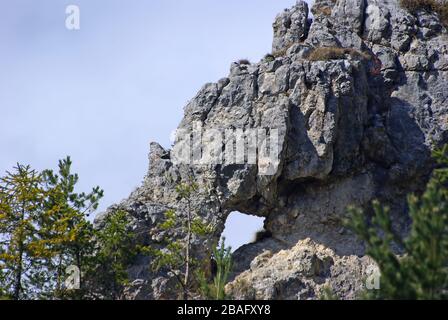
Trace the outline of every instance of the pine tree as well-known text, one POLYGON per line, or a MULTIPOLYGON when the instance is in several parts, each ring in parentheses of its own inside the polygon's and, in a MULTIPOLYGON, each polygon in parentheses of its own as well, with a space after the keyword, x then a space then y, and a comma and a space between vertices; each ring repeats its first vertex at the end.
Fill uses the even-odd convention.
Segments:
POLYGON ((79 193, 75 191, 79 179, 78 175, 71 172, 72 160, 68 157, 59 162, 58 172, 47 170, 40 173, 27 166, 17 165, 12 173, 7 172, 6 176, 0 179, 0 299, 117 299, 121 298, 124 287, 128 282, 127 268, 139 252, 134 240, 135 236, 131 229, 127 213, 123 211, 117 211, 109 215, 101 229, 96 230, 88 217, 97 207, 104 193, 98 186, 89 193, 79 193), (78 272, 80 288, 71 288, 66 286, 67 270, 74 267, 78 272))
POLYGON ((50 288, 50 296, 61 299, 69 297, 79 299, 83 298, 87 290, 83 280, 83 275, 89 267, 91 256, 95 247, 94 228, 88 218, 93 211, 97 209, 99 202, 103 195, 103 191, 98 187, 94 188, 90 193, 76 193, 75 188, 79 179, 78 175, 71 173, 72 160, 68 157, 59 162, 58 174, 48 169, 43 172, 43 177, 47 194, 44 203, 45 211, 40 220, 40 230, 41 240, 39 247, 49 252, 47 256, 47 274, 54 275, 53 279, 45 279, 54 286, 50 288), (80 272, 80 289, 69 293, 64 283, 66 269, 73 264, 80 272))
POLYGON ((29 167, 18 164, 12 172, 7 172, 5 177, 0 178, 0 285, 1 294, 14 300, 34 298, 37 284, 37 276, 42 254, 35 248, 38 241, 38 221, 43 209, 42 203, 46 192, 41 188, 42 177, 39 173, 29 167))
POLYGON ((388 207, 383 207, 379 202, 374 202, 374 215, 369 222, 364 214, 360 209, 351 209, 352 217, 347 223, 366 244, 367 248, 367 254, 376 261, 381 271, 381 290, 368 293, 368 298, 393 299, 441 299, 448 298, 448 145, 433 154, 438 164, 424 194, 420 197, 413 195, 409 197, 409 213, 412 220, 411 231, 407 237, 400 236, 393 229, 388 207), (394 243, 401 247, 404 253, 398 256, 390 246, 394 243))
POLYGON ((216 273, 213 277, 212 283, 209 283, 206 274, 202 269, 197 272, 200 287, 199 288, 201 296, 204 298, 215 300, 224 300, 228 297, 225 292, 225 287, 227 283, 232 267, 232 260, 231 247, 226 247, 225 242, 225 238, 222 238, 220 243, 218 247, 214 248, 213 253, 212 259, 216 264, 216 273))
POLYGON ((130 221, 126 212, 121 210, 117 210, 106 217, 104 224, 101 229, 96 231, 97 248, 92 261, 92 267, 88 275, 91 284, 95 289, 95 294, 100 296, 101 299, 107 299, 114 300, 122 298, 124 288, 128 283, 128 274, 127 269, 139 252, 138 248, 135 244, 135 235, 130 228, 130 221))
POLYGON ((97 208, 99 200, 104 192, 97 187, 89 194, 83 193, 79 194, 74 191, 79 177, 71 172, 71 161, 69 157, 59 162, 59 170, 57 174, 49 170, 39 173, 28 166, 18 165, 14 168, 14 172, 7 172, 5 177, 0 178, 0 297, 8 297, 12 299, 49 299, 80 298, 84 297, 86 287, 82 286, 81 290, 70 292, 64 286, 66 268, 72 265, 76 266, 80 271, 82 285, 82 273, 92 259, 95 245, 94 231, 92 224, 87 218, 90 213, 97 208))
POLYGON ((149 247, 144 249, 153 257, 152 266, 155 271, 163 269, 172 274, 175 278, 181 290, 181 296, 184 301, 189 299, 194 282, 192 276, 192 269, 197 267, 201 264, 192 256, 192 241, 194 236, 204 236, 213 233, 214 228, 212 225, 204 223, 192 206, 192 200, 195 194, 199 193, 199 186, 195 183, 191 181, 188 183, 181 183, 176 187, 176 191, 181 201, 183 201, 186 209, 183 213, 182 219, 178 219, 177 215, 175 210, 168 210, 165 214, 165 221, 159 226, 162 231, 168 232, 176 228, 184 234, 185 238, 174 240, 167 236, 162 240, 163 244, 162 248, 149 247))

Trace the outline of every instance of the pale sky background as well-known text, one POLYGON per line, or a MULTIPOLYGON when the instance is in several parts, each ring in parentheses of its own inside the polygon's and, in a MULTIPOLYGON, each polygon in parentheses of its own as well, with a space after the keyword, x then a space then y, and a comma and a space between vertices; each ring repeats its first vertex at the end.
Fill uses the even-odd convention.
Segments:
MULTIPOLYGON (((231 63, 242 58, 257 61, 270 51, 272 40, 272 23, 277 13, 294 4, 294 0, 73 0, 2 0, 0 15, 0 175, 10 169, 18 162, 31 165, 37 169, 56 168, 58 160, 70 154, 74 163, 74 171, 80 174, 79 190, 90 191, 91 187, 98 185, 106 191, 100 209, 102 210, 128 196, 131 191, 139 185, 148 167, 149 141, 157 141, 165 147, 170 147, 170 135, 180 122, 186 104, 205 83, 216 81, 228 74, 231 63), (81 31, 70 31, 65 28, 65 7, 70 4, 78 5, 81 12, 81 31)), ((262 227, 262 221, 246 216, 231 215, 226 232, 229 244, 235 248, 251 240, 253 232, 262 227)))

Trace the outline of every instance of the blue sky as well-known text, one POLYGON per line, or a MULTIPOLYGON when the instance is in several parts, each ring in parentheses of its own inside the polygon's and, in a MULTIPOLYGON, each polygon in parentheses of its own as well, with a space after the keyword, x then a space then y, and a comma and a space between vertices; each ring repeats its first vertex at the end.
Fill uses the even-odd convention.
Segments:
MULTIPOLYGON (((256 62, 271 49, 272 23, 276 14, 293 5, 295 0, 109 0, 10 0, 2 2, 0 13, 0 106, 1 110, 0 137, 0 170, 2 174, 16 163, 30 164, 37 169, 56 168, 57 160, 69 155, 73 158, 75 172, 80 174, 80 189, 87 191, 96 184, 106 190, 101 209, 121 200, 140 184, 148 165, 149 141, 157 141, 166 147, 170 146, 170 134, 180 122, 184 107, 205 82, 214 82, 227 75, 231 62, 244 57, 256 62), (70 31, 65 28, 65 7, 70 4, 78 5, 81 11, 81 31, 70 31)), ((229 237, 234 247, 244 241, 236 230, 229 237)), ((247 225, 246 221, 237 220, 234 225, 247 225)))

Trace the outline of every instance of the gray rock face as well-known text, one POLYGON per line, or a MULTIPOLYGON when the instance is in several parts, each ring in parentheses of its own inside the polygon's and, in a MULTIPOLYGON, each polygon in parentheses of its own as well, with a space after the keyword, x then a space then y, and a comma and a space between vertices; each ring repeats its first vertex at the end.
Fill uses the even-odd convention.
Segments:
MULTIPOLYGON (((184 203, 178 199, 175 188, 178 183, 194 179, 200 187, 191 204, 203 220, 215 225, 215 233, 208 237, 194 237, 193 242, 194 255, 205 259, 219 238, 229 213, 237 211, 266 218, 265 227, 273 236, 240 248, 234 255, 235 269, 227 291, 237 299, 316 299, 327 286, 343 299, 353 299, 362 288, 364 279, 373 262, 364 256, 364 247, 341 223, 348 205, 357 205, 368 210, 372 199, 379 199, 390 206, 397 231, 405 233, 410 224, 407 216, 406 195, 423 189, 432 169, 431 150, 448 142, 448 34, 435 15, 424 13, 414 16, 399 7, 397 0, 317 0, 313 8, 314 22, 308 20, 308 5, 303 1, 276 17, 273 50, 282 53, 255 64, 233 63, 228 77, 204 86, 185 108, 185 115, 179 127, 179 134, 172 150, 165 150, 155 142, 151 146, 149 170, 142 185, 124 201, 108 210, 107 214, 117 208, 125 209, 133 219, 133 226, 141 243, 159 247, 164 233, 157 228, 167 209, 175 209, 180 219, 184 219, 184 203), (274 140, 279 162, 274 163, 259 155, 252 159, 248 154, 239 161, 212 161, 221 152, 232 155, 238 146, 228 142, 240 134, 250 140, 250 131, 267 128, 271 135, 259 135, 257 142, 258 150, 274 140), (308 54, 319 47, 349 48, 361 54, 347 54, 335 60, 311 61, 307 59, 308 54), (182 140, 198 127, 203 131, 202 149, 194 142, 182 140), (191 162, 177 161, 185 149, 191 162), (222 134, 230 129, 232 134, 222 134), (204 132, 214 132, 213 137, 204 132)), ((128 269, 133 282, 126 292, 127 299, 175 299, 173 280, 168 273, 150 271, 151 258, 142 256, 128 269)), ((170 236, 180 239, 186 235, 175 229, 170 236)))
POLYGON ((365 11, 366 1, 364 0, 341 0, 336 3, 332 11, 332 17, 334 21, 338 24, 350 29, 353 32, 357 34, 361 34, 364 28, 363 24, 365 11))
POLYGON ((292 9, 287 9, 282 13, 277 16, 273 25, 274 33, 273 48, 272 46, 273 52, 282 50, 293 44, 305 39, 308 32, 310 22, 308 19, 308 4, 303 1, 299 1, 292 9))

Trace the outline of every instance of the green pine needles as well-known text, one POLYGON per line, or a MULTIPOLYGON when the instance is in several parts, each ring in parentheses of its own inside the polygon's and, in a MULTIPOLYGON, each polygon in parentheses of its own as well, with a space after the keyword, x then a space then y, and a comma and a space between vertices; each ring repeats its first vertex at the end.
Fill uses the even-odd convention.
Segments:
POLYGON ((165 221, 159 225, 160 231, 167 233, 162 240, 160 247, 151 246, 145 248, 146 252, 151 255, 153 259, 151 263, 153 271, 159 271, 163 270, 169 272, 177 281, 178 288, 180 289, 179 298, 185 300, 189 300, 194 295, 196 282, 192 275, 195 269, 201 268, 201 262, 196 259, 193 254, 193 241, 195 237, 204 237, 214 233, 214 227, 210 224, 205 223, 194 209, 192 205, 193 199, 199 192, 199 186, 191 180, 187 183, 182 183, 176 186, 176 191, 179 198, 184 205, 184 209, 178 212, 172 209, 165 212, 165 221), (186 237, 173 239, 171 232, 177 231, 186 237), (178 215, 183 215, 179 219, 178 215))
POLYGON ((26 300, 33 299, 58 300, 69 299, 117 299, 121 297, 124 287, 127 283, 127 268, 136 254, 132 231, 129 227, 128 214, 122 211, 112 212, 105 220, 101 229, 97 231, 89 219, 90 214, 96 209, 104 192, 97 186, 88 193, 79 193, 75 191, 79 179, 78 175, 71 172, 72 160, 68 157, 60 161, 57 173, 50 170, 39 172, 30 167, 18 164, 11 172, 0 178, 0 299, 26 300), (76 287, 67 286, 68 270, 76 270, 76 287))
POLYGON ((213 249, 210 258, 198 260, 193 253, 193 242, 195 238, 208 237, 215 233, 215 226, 209 223, 204 222, 198 213, 193 208, 192 202, 194 197, 200 193, 199 186, 191 180, 186 183, 181 183, 175 188, 179 198, 184 205, 182 210, 169 210, 165 212, 165 220, 159 224, 160 230, 165 233, 159 247, 152 246, 144 249, 153 257, 151 264, 153 271, 165 271, 172 275, 176 280, 179 290, 177 294, 180 299, 187 300, 193 298, 198 298, 222 300, 226 299, 225 288, 232 267, 231 248, 225 246, 224 238, 218 247, 213 249), (183 235, 176 239, 172 237, 173 233, 183 235), (214 264, 217 270, 212 270, 209 260, 214 264))
POLYGON ((362 210, 351 208, 352 217, 346 224, 366 243, 367 254, 375 260, 381 271, 381 289, 377 291, 372 291, 367 294, 367 298, 386 299, 448 299, 448 145, 441 150, 437 151, 433 154, 437 165, 425 192, 420 196, 413 195, 409 197, 409 214, 412 221, 411 232, 404 238, 394 232, 389 214, 389 209, 377 202, 373 202, 374 214, 369 222, 366 217, 362 210), (396 255, 391 246, 394 243, 404 250, 401 255, 396 255))
POLYGON ((199 280, 200 287, 199 287, 201 296, 206 299, 211 300, 224 300, 229 299, 225 291, 225 287, 228 281, 232 268, 232 258, 231 247, 226 247, 225 242, 225 238, 222 238, 220 244, 213 251, 213 255, 212 259, 216 264, 216 272, 211 282, 206 279, 205 272, 199 271, 197 275, 199 280))

